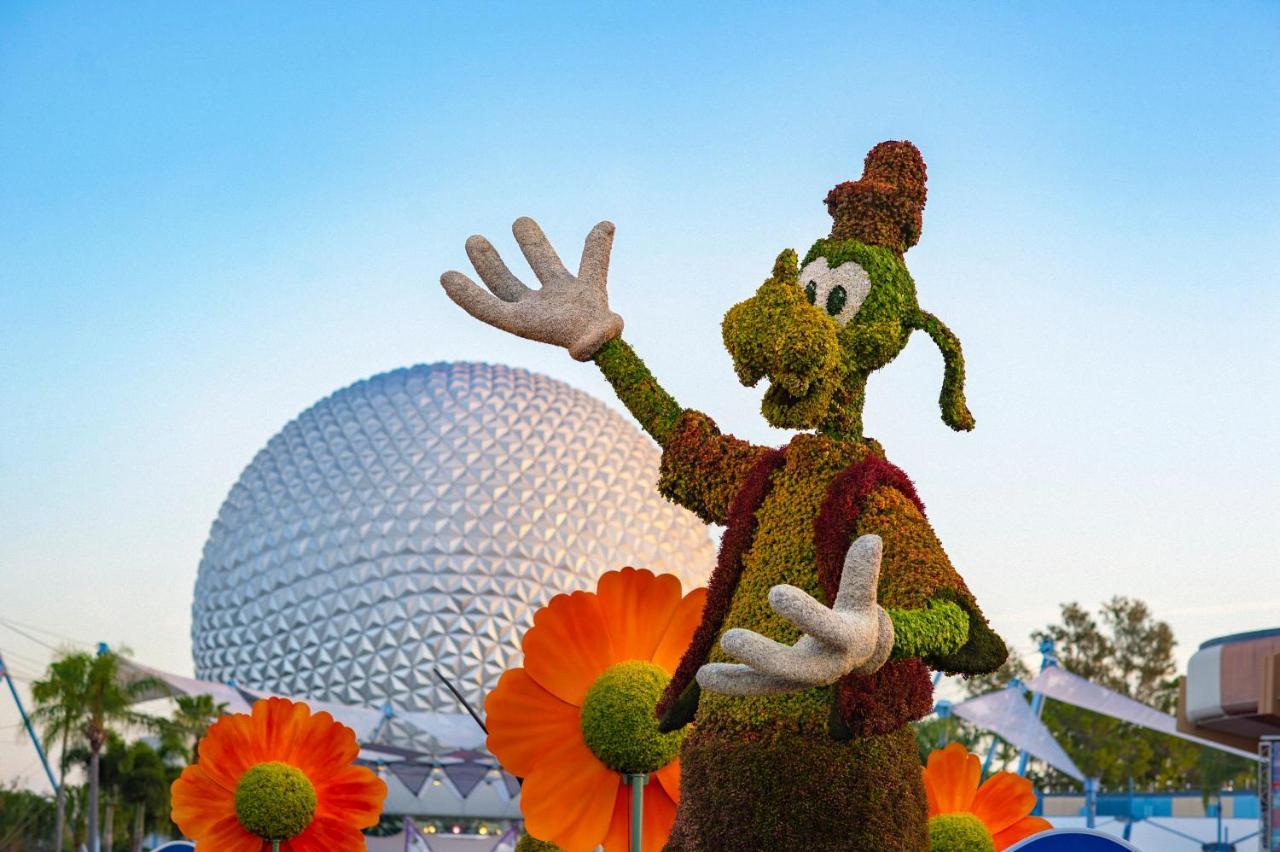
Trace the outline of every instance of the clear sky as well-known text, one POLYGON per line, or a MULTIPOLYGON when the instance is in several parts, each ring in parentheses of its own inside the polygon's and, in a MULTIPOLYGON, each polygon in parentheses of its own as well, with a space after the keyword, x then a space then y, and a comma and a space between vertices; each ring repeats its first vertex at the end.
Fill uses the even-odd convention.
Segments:
MULTIPOLYGON (((953 435, 936 414, 942 359, 923 335, 870 385, 867 429, 916 480, 941 538, 996 625, 1020 651, 1067 599, 1093 606, 1115 593, 1142 597, 1175 628, 1183 660, 1204 638, 1280 624, 1280 274, 1280 4, 1245 3, 616 4, 6 3, 0 9, 0 617, 80 640, 129 644, 149 664, 189 672, 189 605, 200 550, 221 500, 256 450, 288 420, 325 394, 375 372, 425 360, 487 359, 539 369, 613 401, 591 366, 475 324, 441 294, 438 273, 465 266, 464 238, 482 231, 514 258, 510 221, 532 214, 569 258, 598 218, 618 223, 611 288, 629 338, 680 402, 710 412, 728 432, 779 442, 758 416, 759 392, 738 387, 718 337, 721 313, 758 286, 781 248, 804 249, 830 227, 821 199, 835 182, 856 177, 867 148, 885 138, 913 139, 930 165, 923 241, 906 256, 924 303, 963 339, 976 432, 953 435)), ((15 718, 0 696, 0 776, 30 775, 34 757, 8 735, 15 718)), ((48 650, 0 623, 0 646, 23 677, 42 667, 48 650)))

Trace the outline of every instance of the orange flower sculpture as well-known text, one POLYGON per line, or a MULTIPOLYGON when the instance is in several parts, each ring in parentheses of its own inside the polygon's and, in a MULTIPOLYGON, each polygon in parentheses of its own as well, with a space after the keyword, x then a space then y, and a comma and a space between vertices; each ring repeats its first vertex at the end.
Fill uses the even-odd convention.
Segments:
POLYGON ((385 783, 366 767, 352 765, 359 751, 354 732, 324 712, 312 714, 307 705, 276 697, 256 702, 250 714, 226 715, 212 725, 199 744, 199 761, 187 767, 172 787, 172 818, 185 835, 210 852, 262 852, 273 847, 290 852, 363 852, 366 842, 361 830, 378 822, 387 790, 385 783))
POLYGON ((998 772, 979 785, 982 771, 979 759, 957 742, 929 754, 927 765, 922 771, 927 796, 931 847, 934 852, 1003 850, 1026 837, 1052 828, 1046 819, 1029 815, 1037 801, 1029 780, 1009 772, 998 772))
POLYGON ((595 593, 583 592, 557 596, 535 614, 534 625, 523 638, 524 667, 506 671, 486 701, 488 747, 507 771, 524 779, 521 804, 529 834, 569 852, 588 852, 602 842, 608 852, 628 852, 631 790, 621 781, 624 774, 648 773, 643 810, 644 852, 660 851, 670 831, 679 797, 679 748, 684 732, 659 733, 654 709, 691 639, 700 617, 707 590, 701 588, 683 596, 678 578, 627 567, 601 576, 595 593))

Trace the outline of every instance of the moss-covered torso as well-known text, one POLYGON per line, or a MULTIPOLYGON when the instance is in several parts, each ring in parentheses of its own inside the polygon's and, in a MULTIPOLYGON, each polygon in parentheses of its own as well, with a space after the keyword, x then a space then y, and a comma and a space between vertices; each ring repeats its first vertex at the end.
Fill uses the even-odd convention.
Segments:
MULTIPOLYGON (((814 522, 826 496, 827 487, 836 475, 871 451, 866 443, 842 442, 816 435, 800 434, 787 446, 784 466, 773 474, 770 490, 756 513, 757 532, 743 559, 743 572, 720 634, 732 627, 745 627, 790 645, 802 637, 799 631, 770 608, 767 592, 776 584, 790 584, 803 589, 821 601, 824 597, 815 563, 814 522)), ((703 693, 697 720, 699 726, 732 728, 764 726, 825 735, 831 710, 833 686, 767 697, 733 697, 703 693)), ((733 662, 718 645, 718 637, 709 661, 733 662)))

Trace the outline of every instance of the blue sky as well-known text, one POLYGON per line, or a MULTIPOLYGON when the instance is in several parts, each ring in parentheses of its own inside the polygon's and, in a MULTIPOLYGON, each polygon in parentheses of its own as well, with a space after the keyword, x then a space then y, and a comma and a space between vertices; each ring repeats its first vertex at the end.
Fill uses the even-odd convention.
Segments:
MULTIPOLYGON (((758 285, 781 248, 804 249, 830 227, 821 200, 832 184, 858 175, 865 150, 884 138, 911 138, 931 169, 923 240, 907 257, 925 306, 949 323, 965 344, 977 431, 955 436, 936 416, 941 359, 923 336, 871 383, 867 428, 917 481, 941 537, 997 626, 1021 649, 1066 599, 1093 605, 1114 593, 1145 597, 1175 628, 1184 658, 1203 638, 1275 624, 1280 607, 1280 466, 1276 462, 1280 375, 1280 7, 1273 3, 799 4, 94 4, 8 2, 0 6, 0 348, 0 616, 87 641, 125 642, 155 666, 189 671, 189 601, 200 550, 219 503, 253 453, 289 419, 321 396, 364 376, 421 360, 486 359, 539 369, 611 400, 595 373, 559 352, 481 328, 450 304, 435 284, 441 270, 465 267, 464 238, 485 232, 512 256, 511 220, 533 214, 568 257, 598 218, 618 223, 611 288, 629 338, 672 392, 744 437, 781 441, 758 417, 758 392, 738 387, 718 337, 719 316, 758 285)), ((48 652, 0 625, 0 648, 34 672, 48 652)))

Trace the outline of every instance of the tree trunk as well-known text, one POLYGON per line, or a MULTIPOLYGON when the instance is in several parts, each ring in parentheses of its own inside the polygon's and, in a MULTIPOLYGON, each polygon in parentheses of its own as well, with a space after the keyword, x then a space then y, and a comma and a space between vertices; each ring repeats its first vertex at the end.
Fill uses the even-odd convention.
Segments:
POLYGON ((108 796, 105 803, 105 808, 102 831, 101 848, 104 852, 112 852, 114 845, 114 816, 115 806, 114 797, 108 796))
POLYGON ((55 852, 63 852, 64 846, 65 818, 66 806, 64 773, 61 773, 56 799, 56 813, 54 843, 53 848, 55 852))
POLYGON ((54 852, 63 852, 64 842, 66 803, 65 785, 66 753, 68 736, 64 731, 61 754, 59 760, 59 779, 56 800, 56 810, 54 852))
POLYGON ((140 803, 135 811, 133 832, 131 846, 131 852, 142 852, 145 828, 145 804, 140 803))
POLYGON ((87 816, 89 852, 101 852, 99 831, 98 826, 100 751, 100 747, 91 747, 88 812, 87 816))

